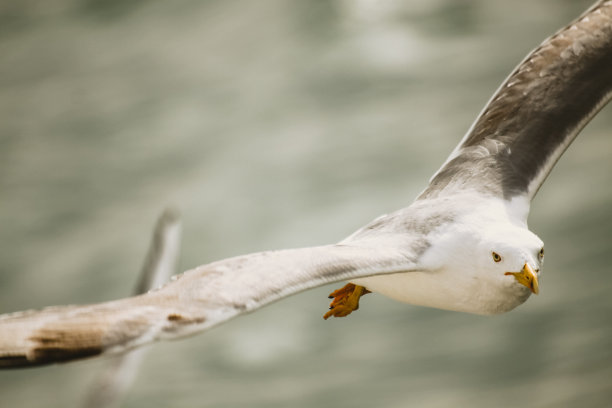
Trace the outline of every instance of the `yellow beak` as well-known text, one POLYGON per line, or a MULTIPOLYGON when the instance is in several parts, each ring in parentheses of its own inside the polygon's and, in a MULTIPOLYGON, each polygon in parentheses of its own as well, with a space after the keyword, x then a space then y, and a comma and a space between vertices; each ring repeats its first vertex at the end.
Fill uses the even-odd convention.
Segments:
POLYGON ((531 268, 527 262, 524 266, 520 272, 506 272, 505 275, 513 275, 517 281, 525 286, 531 290, 534 294, 538 294, 539 290, 538 279, 536 274, 532 268, 531 268))

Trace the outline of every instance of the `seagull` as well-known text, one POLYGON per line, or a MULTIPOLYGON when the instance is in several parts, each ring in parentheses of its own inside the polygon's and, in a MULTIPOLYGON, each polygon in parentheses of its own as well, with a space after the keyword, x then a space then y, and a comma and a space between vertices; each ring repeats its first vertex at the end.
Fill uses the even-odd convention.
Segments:
POLYGON ((334 282, 350 282, 331 294, 332 302, 324 318, 346 316, 358 309, 360 297, 372 291, 406 303, 475 314, 492 315, 508 312, 539 292, 544 256, 543 241, 528 229, 527 220, 531 201, 557 161, 581 130, 612 97, 612 1, 598 1, 577 19, 547 39, 527 56, 500 86, 456 148, 411 205, 390 214, 380 216, 339 243, 314 247, 262 252, 226 259, 200 266, 177 276, 164 286, 142 295, 93 305, 55 307, 0 316, 0 366, 7 367, 38 365, 127 350, 160 339, 174 338, 194 334, 298 292, 334 282))

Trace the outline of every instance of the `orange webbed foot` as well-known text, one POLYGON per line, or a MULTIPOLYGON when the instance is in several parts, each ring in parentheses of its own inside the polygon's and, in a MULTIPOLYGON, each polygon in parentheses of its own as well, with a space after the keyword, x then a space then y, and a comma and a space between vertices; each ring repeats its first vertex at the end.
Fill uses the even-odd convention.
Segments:
POLYGON ((350 283, 341 288, 336 290, 329 295, 329 299, 333 299, 330 305, 330 309, 323 317, 327 320, 330 316, 339 317, 343 317, 348 315, 359 308, 359 300, 361 296, 371 292, 364 287, 350 283))

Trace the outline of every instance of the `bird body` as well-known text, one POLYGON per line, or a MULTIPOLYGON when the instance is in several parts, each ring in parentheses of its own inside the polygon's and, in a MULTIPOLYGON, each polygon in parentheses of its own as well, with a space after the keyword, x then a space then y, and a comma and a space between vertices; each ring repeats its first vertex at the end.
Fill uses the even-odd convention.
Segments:
MULTIPOLYGON (((355 284, 363 286, 369 290, 411 304, 479 314, 496 314, 509 311, 524 302, 531 293, 528 287, 518 284, 513 276, 503 274, 510 271, 520 271, 526 263, 534 270, 540 271, 542 260, 538 255, 543 246, 542 241, 527 229, 526 221, 520 217, 527 212, 515 201, 511 203, 494 197, 487 197, 475 192, 465 192, 455 195, 420 200, 396 214, 375 221, 374 225, 381 229, 385 219, 396 228, 405 223, 408 214, 417 219, 439 219, 439 224, 429 224, 421 228, 423 253, 419 257, 418 270, 405 273, 369 277, 353 280, 355 284), (496 263, 492 256, 495 251, 502 259, 496 263)), ((348 239, 357 240, 363 234, 368 235, 371 227, 367 226, 348 239)))

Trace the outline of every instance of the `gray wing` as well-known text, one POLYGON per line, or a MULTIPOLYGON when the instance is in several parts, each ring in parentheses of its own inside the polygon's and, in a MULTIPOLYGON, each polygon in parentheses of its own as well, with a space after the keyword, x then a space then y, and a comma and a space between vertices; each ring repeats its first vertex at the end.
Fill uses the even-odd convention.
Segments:
POLYGON ((573 22, 546 40, 526 57, 499 88, 445 164, 434 176, 420 198, 426 198, 462 189, 471 189, 509 199, 523 194, 532 199, 556 162, 580 131, 609 100, 612 94, 612 1, 600 1, 573 22))
POLYGON ((120 352, 163 338, 176 338, 200 332, 238 315, 252 311, 264 305, 303 290, 327 283, 366 276, 414 270, 417 266, 413 249, 419 240, 406 234, 400 236, 383 234, 377 238, 367 241, 299 249, 264 252, 241 256, 212 263, 184 273, 160 289, 139 296, 93 305, 55 307, 0 316, 0 368, 33 366, 87 357, 109 352, 120 352))

